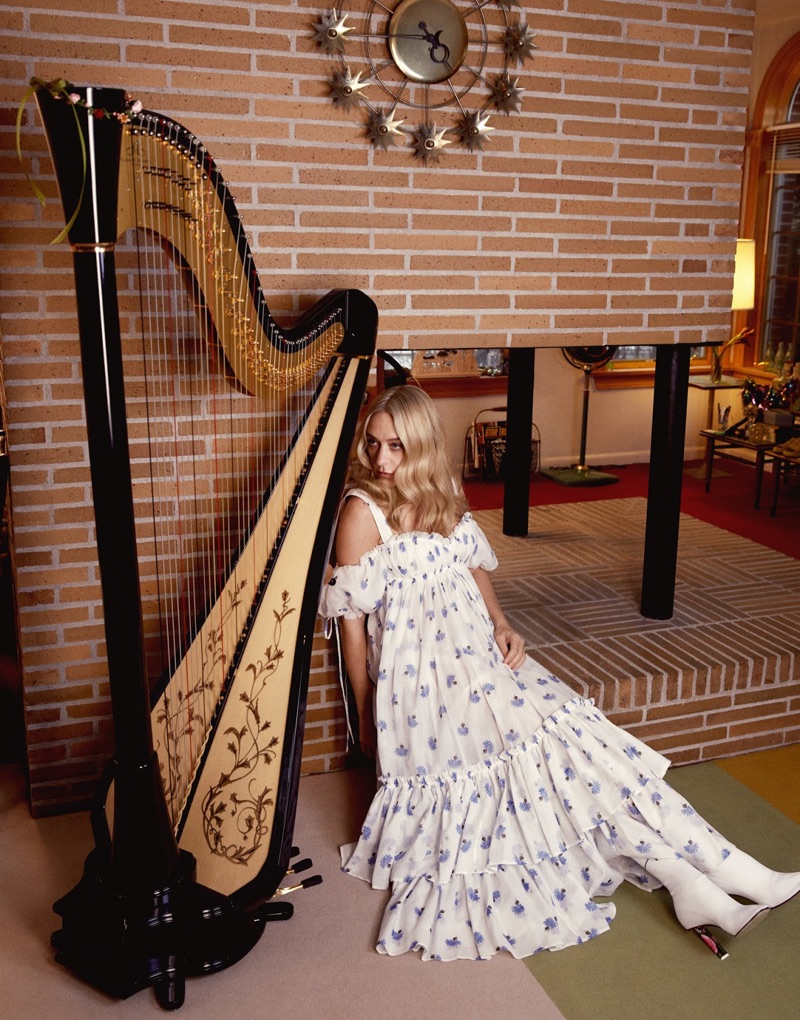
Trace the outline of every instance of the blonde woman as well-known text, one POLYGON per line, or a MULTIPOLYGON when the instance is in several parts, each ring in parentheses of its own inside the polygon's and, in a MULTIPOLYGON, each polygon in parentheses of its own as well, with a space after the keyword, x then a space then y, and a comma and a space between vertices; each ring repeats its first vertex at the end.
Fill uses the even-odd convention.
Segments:
POLYGON ((667 886, 681 925, 699 930, 710 923, 736 935, 751 929, 769 910, 800 892, 800 874, 773 873, 723 839, 663 780, 669 761, 621 729, 525 654, 523 639, 508 625, 487 575, 497 564, 493 551, 467 509, 461 486, 447 461, 442 423, 432 401, 418 387, 402 386, 382 392, 367 411, 355 440, 351 476, 336 534, 336 569, 322 594, 321 615, 339 620, 346 667, 357 703, 361 748, 378 759, 379 785, 357 843, 342 849, 345 871, 391 893, 379 934, 378 951, 393 955, 419 949, 424 959, 486 958, 501 950, 520 957, 581 943, 605 931, 616 911, 613 903, 593 899, 610 895, 625 878, 646 889, 667 886), (742 905, 730 893, 753 901, 742 905))

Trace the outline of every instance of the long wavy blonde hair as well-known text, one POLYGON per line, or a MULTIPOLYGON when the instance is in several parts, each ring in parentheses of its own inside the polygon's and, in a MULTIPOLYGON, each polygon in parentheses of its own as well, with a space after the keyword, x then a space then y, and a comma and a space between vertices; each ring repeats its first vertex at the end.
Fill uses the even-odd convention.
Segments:
POLYGON ((350 485, 366 491, 379 505, 394 531, 402 530, 406 512, 411 508, 415 529, 447 535, 468 508, 460 481, 450 465, 446 452, 445 433, 441 417, 433 402, 420 388, 409 384, 386 389, 373 401, 360 424, 354 441, 350 470, 350 485), (403 444, 404 456, 394 475, 394 486, 388 486, 373 475, 367 451, 366 440, 372 416, 381 411, 391 414, 397 436, 403 444))

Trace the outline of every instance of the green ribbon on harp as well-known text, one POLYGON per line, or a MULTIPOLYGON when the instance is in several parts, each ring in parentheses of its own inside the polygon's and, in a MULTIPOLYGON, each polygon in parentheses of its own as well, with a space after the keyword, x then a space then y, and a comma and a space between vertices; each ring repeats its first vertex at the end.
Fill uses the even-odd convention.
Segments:
MULTIPOLYGON (((43 208, 46 204, 46 199, 42 191, 25 168, 21 145, 21 126, 24 109, 31 96, 41 89, 45 89, 55 98, 65 100, 72 109, 80 142, 82 158, 82 182, 80 194, 75 208, 66 225, 50 243, 57 244, 65 240, 77 217, 81 207, 85 188, 87 168, 87 156, 85 142, 75 106, 68 90, 68 82, 62 78, 47 82, 33 76, 19 106, 16 118, 16 148, 20 164, 34 195, 43 208)), ((94 112, 90 109, 90 115, 94 112)))

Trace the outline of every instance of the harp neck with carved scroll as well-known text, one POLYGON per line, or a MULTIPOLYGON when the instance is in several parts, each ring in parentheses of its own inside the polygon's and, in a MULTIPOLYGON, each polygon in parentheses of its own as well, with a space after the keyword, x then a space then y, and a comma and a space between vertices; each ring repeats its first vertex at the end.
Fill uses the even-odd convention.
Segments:
POLYGON ((37 94, 66 214, 74 263, 89 445, 114 725, 113 807, 94 810, 95 847, 81 884, 56 905, 64 926, 54 937, 61 962, 117 995, 153 983, 164 1006, 181 1004, 183 975, 211 971, 240 957, 257 939, 270 912, 265 908, 289 868, 304 719, 305 694, 316 608, 347 456, 373 353, 377 319, 374 304, 361 291, 332 292, 288 328, 280 328, 266 307, 249 245, 229 191, 205 147, 179 124, 154 113, 127 114, 123 92, 109 89, 74 90, 81 99, 75 105, 43 88, 37 94), (158 950, 132 950, 124 932, 138 926, 157 931, 158 950), (157 915, 170 921, 153 923, 153 901, 170 905, 157 915))

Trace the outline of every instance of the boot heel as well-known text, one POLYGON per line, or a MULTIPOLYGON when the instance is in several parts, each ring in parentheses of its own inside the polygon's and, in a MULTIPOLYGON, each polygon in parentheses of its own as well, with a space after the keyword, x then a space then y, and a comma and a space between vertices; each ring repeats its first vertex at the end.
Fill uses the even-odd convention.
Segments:
POLYGON ((694 927, 693 931, 714 954, 718 959, 723 960, 727 959, 729 955, 721 944, 711 933, 705 926, 694 927))

